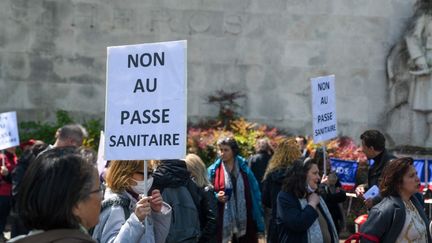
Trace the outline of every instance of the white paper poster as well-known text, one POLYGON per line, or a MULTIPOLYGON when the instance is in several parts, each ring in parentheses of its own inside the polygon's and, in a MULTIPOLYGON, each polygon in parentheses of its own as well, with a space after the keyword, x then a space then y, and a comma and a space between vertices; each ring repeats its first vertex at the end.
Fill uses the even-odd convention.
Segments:
POLYGON ((19 146, 20 143, 19 138, 17 119, 16 113, 17 112, 14 111, 10 112, 0 113, 0 150, 1 150, 12 147, 19 146))
POLYGON ((175 41, 169 42, 108 47, 107 64, 106 106, 105 123, 105 160, 122 160, 173 159, 184 158, 186 151, 187 92, 186 88, 187 72, 187 41, 175 41))
POLYGON ((331 139, 337 136, 337 122, 336 111, 335 88, 335 75, 326 76, 314 78, 311 79, 312 95, 312 105, 313 127, 313 135, 314 143, 318 143, 327 140, 331 139))

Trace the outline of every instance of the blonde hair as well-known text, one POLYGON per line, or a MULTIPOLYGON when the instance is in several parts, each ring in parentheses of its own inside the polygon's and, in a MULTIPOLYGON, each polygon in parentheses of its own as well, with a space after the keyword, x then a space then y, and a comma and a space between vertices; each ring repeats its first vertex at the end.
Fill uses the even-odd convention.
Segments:
POLYGON ((204 187, 210 185, 210 182, 207 176, 207 171, 205 165, 199 156, 195 154, 188 154, 185 159, 187 169, 195 179, 196 184, 200 187, 204 187))
POLYGON ((130 184, 132 175, 136 172, 144 170, 144 160, 127 160, 123 161, 117 160, 110 161, 110 165, 107 171, 106 179, 107 185, 112 191, 118 193, 130 188, 130 184))
POLYGON ((277 147, 274 154, 270 160, 263 177, 264 181, 270 173, 277 170, 285 167, 293 163, 293 162, 301 157, 301 154, 299 146, 295 139, 296 138, 287 138, 280 142, 277 147))

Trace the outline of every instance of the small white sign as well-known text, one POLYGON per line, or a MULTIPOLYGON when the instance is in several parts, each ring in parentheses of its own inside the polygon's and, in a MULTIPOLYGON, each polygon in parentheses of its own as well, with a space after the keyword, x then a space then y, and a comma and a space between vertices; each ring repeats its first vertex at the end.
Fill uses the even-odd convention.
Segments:
POLYGON ((20 142, 19 141, 19 137, 17 119, 16 113, 17 112, 14 111, 10 112, 0 113, 0 150, 1 150, 12 147, 18 146, 20 142))
POLYGON ((106 106, 105 123, 105 160, 112 160, 180 159, 184 157, 186 152, 186 125, 187 117, 186 104, 187 92, 186 88, 187 62, 187 41, 174 41, 168 42, 108 47, 107 60, 106 106))
POLYGON ((336 113, 335 90, 335 75, 326 76, 314 78, 311 79, 312 95, 312 105, 313 127, 313 138, 315 143, 331 139, 337 136, 337 122, 336 113))

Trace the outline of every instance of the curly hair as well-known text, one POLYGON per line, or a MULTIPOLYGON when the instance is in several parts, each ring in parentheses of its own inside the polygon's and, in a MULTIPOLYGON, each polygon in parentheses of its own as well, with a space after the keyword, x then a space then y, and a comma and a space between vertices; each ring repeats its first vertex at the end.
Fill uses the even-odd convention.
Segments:
POLYGON ((234 158, 235 157, 240 154, 240 149, 238 144, 236 140, 232 137, 221 137, 217 142, 217 146, 225 145, 230 147, 233 153, 234 158))
POLYGON ((307 194, 307 186, 306 182, 307 176, 308 171, 312 168, 313 165, 317 165, 310 159, 303 160, 299 159, 294 161, 292 165, 288 167, 282 187, 282 191, 293 193, 296 197, 300 198, 304 198, 307 194))
POLYGON ((382 179, 380 183, 380 193, 382 197, 390 196, 399 196, 399 190, 403 183, 403 178, 413 164, 413 159, 409 157, 406 157, 393 160, 385 167, 382 173, 382 179))
POLYGON ((286 168, 287 166, 292 164, 293 162, 301 157, 301 153, 298 145, 295 139, 296 138, 287 138, 280 142, 277 147, 274 154, 270 160, 263 177, 264 181, 270 173, 279 169, 286 168))

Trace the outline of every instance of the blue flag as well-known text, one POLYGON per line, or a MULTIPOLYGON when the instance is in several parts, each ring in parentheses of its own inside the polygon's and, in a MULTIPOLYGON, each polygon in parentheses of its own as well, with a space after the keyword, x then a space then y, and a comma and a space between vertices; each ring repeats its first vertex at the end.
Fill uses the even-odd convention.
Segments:
POLYGON ((428 180, 425 179, 426 166, 425 165, 425 160, 417 159, 415 159, 413 164, 417 172, 418 177, 420 178, 421 184, 422 185, 421 190, 422 190, 425 185, 426 181, 430 187, 432 182, 432 160, 428 160, 428 180))
POLYGON ((338 159, 334 158, 330 158, 332 171, 335 171, 341 183, 344 190, 351 190, 354 188, 356 181, 356 176, 358 165, 359 164, 355 161, 351 161, 338 159))

